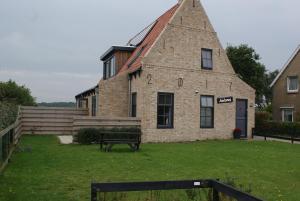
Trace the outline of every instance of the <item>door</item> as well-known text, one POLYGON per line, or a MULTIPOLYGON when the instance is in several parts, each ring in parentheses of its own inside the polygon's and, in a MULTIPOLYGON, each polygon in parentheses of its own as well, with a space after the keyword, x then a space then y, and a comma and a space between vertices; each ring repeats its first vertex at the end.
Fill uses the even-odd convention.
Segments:
POLYGON ((247 138, 247 133, 248 113, 247 109, 248 107, 248 100, 242 99, 237 99, 236 102, 236 128, 242 129, 241 130, 241 137, 243 138, 247 138))

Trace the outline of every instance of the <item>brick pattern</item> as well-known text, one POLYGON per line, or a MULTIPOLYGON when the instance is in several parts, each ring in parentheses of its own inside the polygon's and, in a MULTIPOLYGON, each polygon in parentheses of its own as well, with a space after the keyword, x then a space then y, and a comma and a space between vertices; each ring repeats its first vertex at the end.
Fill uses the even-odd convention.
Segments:
POLYGON ((124 117, 128 117, 129 100, 128 93, 129 86, 127 73, 122 73, 117 76, 109 79, 107 80, 100 80, 99 85, 99 105, 98 116, 107 116, 124 117))

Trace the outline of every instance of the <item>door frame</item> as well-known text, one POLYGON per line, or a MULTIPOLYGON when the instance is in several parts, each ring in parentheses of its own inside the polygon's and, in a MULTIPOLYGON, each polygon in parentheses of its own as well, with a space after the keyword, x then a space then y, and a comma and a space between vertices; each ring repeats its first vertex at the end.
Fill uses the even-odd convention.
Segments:
POLYGON ((248 99, 237 98, 236 101, 235 108, 236 106, 235 113, 236 113, 235 116, 235 126, 237 129, 237 102, 240 101, 245 101, 246 103, 246 120, 245 118, 246 124, 246 136, 241 136, 241 138, 248 138, 248 99))

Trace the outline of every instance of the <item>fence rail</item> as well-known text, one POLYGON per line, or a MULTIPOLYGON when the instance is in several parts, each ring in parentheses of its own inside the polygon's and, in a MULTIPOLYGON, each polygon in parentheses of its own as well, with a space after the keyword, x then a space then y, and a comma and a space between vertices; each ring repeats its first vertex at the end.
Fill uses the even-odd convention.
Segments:
POLYGON ((196 180, 174 181, 170 181, 148 182, 142 182, 120 183, 91 183, 91 201, 97 201, 98 193, 120 192, 141 191, 169 190, 192 189, 209 188, 213 190, 212 201, 220 201, 220 193, 224 194, 239 201, 263 201, 263 200, 243 192, 216 180, 208 179, 210 180, 196 180))
POLYGON ((271 135, 267 133, 269 132, 265 131, 263 132, 259 132, 255 129, 253 129, 252 132, 252 136, 255 137, 255 136, 260 137, 264 137, 264 140, 267 141, 267 138, 271 138, 275 139, 291 141, 292 144, 294 144, 294 142, 300 142, 300 138, 298 137, 296 137, 292 135, 271 135))
POLYGON ((14 124, 13 124, 9 126, 5 129, 1 131, 0 132, 0 173, 2 172, 8 163, 9 160, 12 154, 21 134, 21 129, 22 129, 21 125, 20 114, 20 108, 19 106, 17 118, 14 124))

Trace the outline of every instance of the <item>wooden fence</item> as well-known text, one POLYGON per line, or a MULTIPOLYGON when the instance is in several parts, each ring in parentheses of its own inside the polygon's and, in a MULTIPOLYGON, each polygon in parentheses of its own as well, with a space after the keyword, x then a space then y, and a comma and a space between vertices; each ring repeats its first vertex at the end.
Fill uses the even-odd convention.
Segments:
POLYGON ((50 135, 73 135, 73 122, 75 117, 83 117, 88 115, 88 110, 85 109, 67 108, 43 107, 21 107, 22 129, 22 134, 37 134, 41 135, 45 134, 50 135))
POLYGON ((20 108, 19 106, 16 122, 0 132, 0 173, 1 173, 7 164, 15 148, 22 133, 21 119, 20 114, 20 108))

